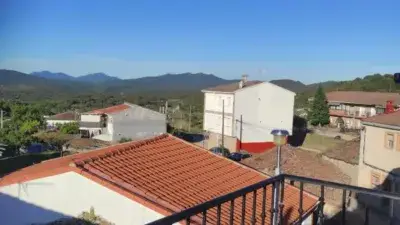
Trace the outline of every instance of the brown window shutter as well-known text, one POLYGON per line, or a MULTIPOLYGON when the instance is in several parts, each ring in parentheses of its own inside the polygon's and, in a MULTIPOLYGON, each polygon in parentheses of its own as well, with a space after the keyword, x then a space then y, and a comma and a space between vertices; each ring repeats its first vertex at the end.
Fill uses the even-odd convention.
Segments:
POLYGON ((396 146, 396 150, 399 151, 400 151, 400 134, 397 134, 396 146))

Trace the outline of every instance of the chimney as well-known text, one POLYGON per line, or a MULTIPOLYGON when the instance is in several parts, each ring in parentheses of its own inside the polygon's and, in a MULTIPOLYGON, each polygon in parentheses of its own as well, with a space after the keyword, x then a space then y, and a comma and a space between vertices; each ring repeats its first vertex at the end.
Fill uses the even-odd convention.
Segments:
POLYGON ((248 79, 248 75, 247 74, 243 74, 245 75, 242 75, 242 80, 244 84, 246 83, 248 79))
POLYGON ((393 100, 392 102, 392 100, 388 100, 386 103, 385 112, 386 114, 394 112, 393 100))
POLYGON ((244 74, 243 76, 242 74, 242 78, 239 82, 239 88, 243 88, 245 85, 247 81, 248 75, 244 74))

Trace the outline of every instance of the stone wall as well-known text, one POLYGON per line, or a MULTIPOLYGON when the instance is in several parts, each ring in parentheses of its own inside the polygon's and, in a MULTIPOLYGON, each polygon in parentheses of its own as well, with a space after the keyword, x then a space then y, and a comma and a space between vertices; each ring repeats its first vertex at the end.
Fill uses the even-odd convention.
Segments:
POLYGON ((340 169, 340 170, 351 178, 351 185, 353 185, 357 186, 358 182, 358 165, 353 164, 345 162, 346 161, 339 160, 322 155, 322 158, 332 163, 340 169))

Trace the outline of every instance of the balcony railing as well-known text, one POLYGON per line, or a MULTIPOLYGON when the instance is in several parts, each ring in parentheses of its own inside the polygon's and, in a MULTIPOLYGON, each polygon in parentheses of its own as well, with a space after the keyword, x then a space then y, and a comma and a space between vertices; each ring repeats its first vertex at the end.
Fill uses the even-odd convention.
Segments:
POLYGON ((284 185, 293 185, 299 188, 298 209, 298 218, 291 222, 291 224, 302 224, 306 218, 312 218, 312 224, 343 224, 355 225, 358 224, 373 225, 386 224, 390 225, 399 224, 398 218, 393 215, 399 215, 399 211, 394 212, 395 202, 400 203, 400 195, 394 193, 353 186, 338 183, 291 175, 283 174, 265 180, 225 195, 221 196, 150 223, 147 225, 170 225, 175 223, 196 224, 269 224, 279 225, 288 224, 288 219, 284 214, 285 202, 280 200, 284 199, 284 185), (324 210, 326 202, 326 193, 333 190, 339 191, 341 196, 339 198, 340 204, 338 212, 333 216, 327 214, 324 210), (315 205, 309 210, 304 210, 303 203, 303 194, 308 191, 306 187, 311 185, 319 188, 319 193, 315 205), (384 199, 388 200, 388 207, 379 207, 373 206, 366 202, 361 203, 361 198, 370 197, 374 199, 371 204, 376 203, 377 199, 384 199), (355 208, 349 209, 348 201, 350 193, 357 194, 357 200, 360 204, 355 208), (256 203, 258 194, 262 196, 261 204, 256 203), (246 209, 246 204, 250 204, 251 210, 250 215, 246 209), (234 202, 240 202, 239 209, 237 209, 238 205, 234 202))
POLYGON ((81 121, 80 123, 79 121, 79 126, 82 128, 101 128, 106 127, 106 123, 102 122, 89 122, 81 121))

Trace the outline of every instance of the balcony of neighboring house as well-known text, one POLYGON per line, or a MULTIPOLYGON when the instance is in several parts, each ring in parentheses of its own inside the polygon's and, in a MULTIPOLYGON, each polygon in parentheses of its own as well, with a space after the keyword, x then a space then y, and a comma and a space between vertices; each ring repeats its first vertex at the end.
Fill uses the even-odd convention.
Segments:
POLYGON ((282 225, 289 224, 288 221, 296 221, 290 224, 309 225, 320 225, 324 224, 328 225, 345 224, 351 225, 366 224, 376 225, 385 224, 391 225, 400 224, 399 215, 400 217, 400 194, 325 181, 310 178, 284 174, 281 174, 223 196, 218 197, 150 223, 147 225, 168 225, 177 223, 186 224, 259 224, 282 225), (312 186, 319 189, 318 199, 312 210, 305 211, 303 207, 303 196, 309 195, 309 188, 312 186), (329 207, 329 202, 325 199, 330 199, 334 190, 339 190, 339 196, 337 196, 339 203, 336 208, 329 207), (286 193, 283 187, 287 185, 292 185, 297 187, 301 191, 286 193), (376 202, 382 202, 384 199, 385 205, 376 206, 376 202), (299 208, 287 208, 294 205, 295 200, 299 208))
POLYGON ((81 137, 86 138, 91 138, 97 135, 99 135, 107 133, 107 115, 101 115, 98 121, 89 121, 81 120, 79 123, 81 137))

